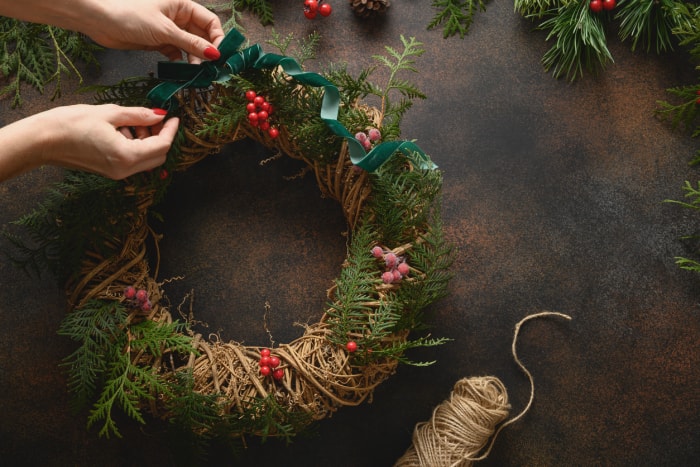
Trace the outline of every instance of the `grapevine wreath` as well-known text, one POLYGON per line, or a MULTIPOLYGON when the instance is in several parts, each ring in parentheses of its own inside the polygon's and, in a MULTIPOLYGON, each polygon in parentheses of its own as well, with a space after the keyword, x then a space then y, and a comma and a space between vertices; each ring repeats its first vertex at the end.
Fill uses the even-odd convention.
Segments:
POLYGON ((402 37, 403 50, 386 47, 388 55, 374 57, 389 70, 388 84, 383 88, 367 80, 376 66, 354 78, 341 66, 322 75, 303 71, 300 61, 313 55, 314 34, 302 42, 297 60, 284 55, 292 40, 274 35, 271 41, 283 54, 264 53, 259 45, 242 48, 245 39, 234 28, 220 45, 221 59, 200 64, 161 62, 156 77, 132 79, 99 90, 97 101, 160 107, 181 118, 181 130, 163 167, 119 182, 83 172, 69 172, 35 211, 16 222, 31 231, 32 246, 13 235, 24 267, 49 268, 67 287, 69 311, 58 332, 77 341, 77 349, 64 361, 69 373, 69 389, 89 407, 88 426, 98 426, 100 436, 120 435, 113 413, 119 409, 143 424, 145 411, 190 429, 195 434, 278 436, 289 439, 311 423, 330 415, 341 406, 354 406, 370 399, 375 387, 394 373, 399 363, 426 365, 405 358, 406 349, 442 344, 446 339, 408 335, 421 324, 421 309, 446 294, 452 251, 444 239, 440 221, 441 174, 426 154, 413 142, 400 140, 400 120, 414 98, 426 97, 406 80, 398 77, 401 71, 415 71, 413 58, 423 53, 420 42, 402 37), (322 195, 339 201, 351 231, 346 261, 328 293, 327 307, 318 323, 306 326, 304 334, 293 342, 266 348, 207 338, 192 330, 190 318, 170 307, 158 276, 158 236, 149 223, 151 209, 162 197, 173 176, 232 142, 246 137, 304 163, 305 171, 314 174, 322 195), (378 97, 378 107, 362 103, 378 97))

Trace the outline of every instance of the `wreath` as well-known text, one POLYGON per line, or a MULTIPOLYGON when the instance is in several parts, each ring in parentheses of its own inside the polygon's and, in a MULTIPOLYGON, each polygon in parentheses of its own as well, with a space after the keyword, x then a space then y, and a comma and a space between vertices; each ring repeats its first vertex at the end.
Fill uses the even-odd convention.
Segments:
POLYGON ((342 406, 354 406, 370 399, 375 388, 395 372, 399 363, 426 365, 406 358, 407 349, 443 344, 447 339, 411 335, 422 323, 424 307, 445 295, 450 276, 451 246, 444 240, 440 218, 441 173, 415 143, 399 139, 401 118, 414 99, 426 97, 399 74, 414 70, 414 58, 424 53, 419 42, 401 37, 403 50, 386 47, 387 55, 374 57, 390 71, 385 88, 369 82, 373 67, 354 78, 341 66, 322 75, 303 71, 301 63, 312 55, 317 35, 301 41, 296 59, 284 55, 293 41, 274 34, 271 41, 283 54, 265 54, 259 45, 243 48, 244 37, 232 29, 220 46, 220 60, 198 64, 160 62, 157 78, 134 78, 98 90, 96 101, 158 106, 181 118, 181 129, 163 167, 119 182, 83 172, 68 172, 37 209, 14 223, 26 229, 29 235, 7 234, 16 247, 14 258, 27 270, 51 270, 67 290, 69 311, 58 332, 76 341, 77 349, 65 359, 69 388, 78 402, 89 405, 88 426, 99 426, 99 436, 121 436, 113 414, 119 409, 143 424, 146 411, 206 437, 215 434, 292 437, 314 421, 327 417, 342 406), (181 172, 230 143, 246 137, 282 154, 304 162, 304 171, 314 174, 322 195, 339 201, 350 229, 347 257, 328 294, 328 303, 319 322, 306 326, 302 337, 270 349, 208 339, 193 329, 191 319, 170 308, 158 275, 158 235, 151 226, 152 209, 162 198, 175 173, 181 172), (379 107, 365 103, 374 97, 379 107))

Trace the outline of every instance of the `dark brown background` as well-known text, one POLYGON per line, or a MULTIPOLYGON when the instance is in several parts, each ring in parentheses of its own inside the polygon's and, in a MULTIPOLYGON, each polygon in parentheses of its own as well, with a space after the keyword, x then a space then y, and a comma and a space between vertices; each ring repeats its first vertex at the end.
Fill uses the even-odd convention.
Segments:
MULTIPOLYGON (((524 316, 547 309, 569 314, 574 320, 540 319, 523 326, 518 353, 535 377, 536 395, 531 411, 521 420, 502 432, 484 466, 615 465, 692 465, 700 457, 698 277, 676 267, 673 257, 692 254, 680 237, 698 231, 697 215, 662 201, 681 198, 683 181, 697 179, 689 164, 696 142, 653 118, 656 101, 669 99, 665 89, 695 81, 693 66, 680 54, 664 57, 630 52, 628 44, 610 43, 615 60, 600 77, 587 76, 573 84, 555 80, 541 69, 540 59, 549 46, 544 35, 514 12, 512 2, 491 2, 464 39, 442 39, 442 31, 425 29, 434 12, 428 1, 395 1, 383 22, 357 21, 342 0, 330 0, 336 11, 327 19, 309 22, 302 15, 301 1, 273 1, 277 32, 303 37, 315 28, 323 35, 318 60, 306 66, 313 71, 333 62, 348 62, 351 70, 363 68, 387 45, 400 48, 399 34, 417 37, 428 52, 416 62, 422 73, 412 77, 430 98, 417 103, 404 120, 404 138, 417 140, 444 172, 443 226, 456 251, 450 296, 431 307, 427 316, 433 335, 453 338, 453 343, 411 353, 412 358, 439 361, 429 368, 400 367, 398 373, 376 390, 373 403, 341 410, 316 426, 316 433, 287 447, 274 441, 233 454, 217 446, 210 452, 209 465, 285 465, 390 466, 409 446, 414 425, 426 419, 461 377, 493 375, 505 381, 515 414, 526 404, 530 387, 509 353, 514 325, 524 316)), ((240 143, 178 177, 162 212, 166 218, 161 277, 185 276, 166 289, 175 305, 194 289, 196 315, 223 338, 257 344, 268 343, 265 320, 276 342, 287 342, 302 333, 293 323, 316 321, 323 310, 324 294, 345 255, 344 224, 337 205, 320 197, 313 180, 285 181, 298 167, 287 159, 260 167, 257 161, 269 155, 264 149, 240 143)), ((86 414, 70 412, 65 376, 57 367, 73 346, 55 333, 66 309, 63 294, 50 278, 27 278, 2 259, 0 266, 0 379, 4 393, 0 403, 0 458, 5 465, 92 465, 111 466, 192 464, 185 450, 156 421, 141 427, 123 419, 123 439, 101 439, 85 429, 86 414)), ((13 220, 32 209, 61 172, 46 167, 0 185, 0 225, 13 220)), ((88 82, 109 83, 154 70, 158 55, 113 51, 102 54, 102 70, 88 72, 88 82)), ((89 95, 68 95, 55 102, 27 91, 26 105, 15 111, 2 102, 2 124, 55 105, 91 101, 89 95)), ((248 16, 244 35, 263 46, 270 33, 248 16)))

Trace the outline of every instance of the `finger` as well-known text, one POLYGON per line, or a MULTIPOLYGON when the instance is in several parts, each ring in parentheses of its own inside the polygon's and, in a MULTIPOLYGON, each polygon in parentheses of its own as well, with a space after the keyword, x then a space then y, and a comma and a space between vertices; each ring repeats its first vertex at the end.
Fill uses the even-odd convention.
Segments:
POLYGON ((162 121, 165 116, 165 112, 161 110, 151 109, 143 107, 126 107, 108 104, 101 107, 107 115, 107 120, 116 127, 150 127, 162 121))
POLYGON ((117 129, 119 133, 120 133, 125 137, 128 139, 133 139, 133 135, 130 129, 130 128, 121 126, 117 129))
POLYGON ((140 139, 144 139, 151 136, 151 132, 149 127, 141 126, 137 127, 135 127, 135 134, 136 138, 140 139))

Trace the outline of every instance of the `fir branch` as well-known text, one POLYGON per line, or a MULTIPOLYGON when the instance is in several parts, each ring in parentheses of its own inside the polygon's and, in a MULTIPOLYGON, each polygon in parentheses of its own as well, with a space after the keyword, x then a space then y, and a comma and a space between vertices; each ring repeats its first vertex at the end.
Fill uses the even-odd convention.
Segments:
POLYGON ((658 53, 673 49, 672 38, 672 29, 677 26, 677 18, 672 7, 675 1, 671 0, 626 0, 619 8, 614 18, 620 21, 619 36, 622 41, 632 39, 632 51, 634 51, 640 41, 644 44, 643 48, 648 52, 653 49, 658 53))
POLYGON ((514 10, 526 18, 541 18, 547 14, 558 4, 560 0, 514 0, 514 10))
POLYGON ((417 73, 414 58, 422 55, 426 51, 422 48, 423 44, 412 37, 407 40, 402 34, 400 37, 403 47, 400 51, 389 46, 384 47, 388 55, 373 55, 373 58, 389 70, 389 76, 386 84, 383 88, 377 87, 373 89, 373 93, 381 99, 380 111, 383 116, 382 126, 384 139, 398 138, 400 134, 400 128, 402 117, 416 98, 425 99, 426 97, 415 85, 404 79, 399 79, 399 73, 407 71, 417 73), (402 97, 396 105, 391 101, 391 95, 396 92, 402 97))
POLYGON ((272 7, 269 0, 232 0, 231 4, 232 8, 232 11, 236 11, 247 10, 251 12, 259 18, 261 24, 265 26, 273 24, 274 22, 272 7))
POLYGON ((9 82, 0 91, 0 97, 12 96, 12 108, 22 105, 21 89, 24 83, 43 93, 47 84, 54 80, 54 91, 51 98, 52 100, 60 96, 62 91, 62 76, 65 74, 75 76, 81 84, 83 77, 75 62, 80 61, 86 64, 99 65, 94 54, 100 47, 81 34, 50 26, 30 23, 0 16, 0 41, 3 45, 0 54, 0 72, 9 82))
POLYGON ((474 16, 478 10, 485 11, 486 7, 486 0, 432 0, 432 7, 438 10, 427 26, 428 31, 444 24, 443 31, 443 38, 447 38, 459 34, 460 38, 464 38, 473 22, 474 16))
POLYGON ((612 62, 613 58, 608 49, 603 23, 598 15, 592 14, 586 1, 568 1, 558 7, 552 16, 539 25, 537 29, 550 30, 545 40, 556 38, 555 44, 543 55, 542 63, 546 71, 551 71, 555 78, 566 76, 571 81, 584 74, 584 69, 594 71, 597 66, 605 67, 608 62, 612 62))

